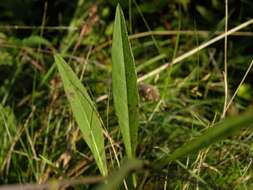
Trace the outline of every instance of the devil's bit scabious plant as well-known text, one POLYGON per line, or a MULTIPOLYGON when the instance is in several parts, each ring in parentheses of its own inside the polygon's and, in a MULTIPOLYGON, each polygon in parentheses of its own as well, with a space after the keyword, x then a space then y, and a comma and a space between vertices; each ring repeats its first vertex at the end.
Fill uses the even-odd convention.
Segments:
MULTIPOLYGON (((136 151, 138 136, 138 113, 139 97, 137 87, 137 78, 134 59, 128 37, 124 16, 122 10, 118 4, 117 8, 114 25, 112 48, 112 74, 113 96, 115 111, 117 116, 120 129, 122 135, 127 157, 131 159, 136 157, 136 151)), ((94 105, 85 89, 72 70, 59 55, 55 55, 55 61, 63 81, 64 87, 75 118, 84 136, 86 142, 90 148, 100 170, 103 175, 107 175, 107 168, 105 156, 104 140, 102 130, 102 123, 94 105)), ((211 145, 237 132, 246 127, 252 127, 253 119, 253 111, 250 110, 239 116, 226 119, 205 130, 202 134, 180 147, 170 154, 167 154, 150 165, 150 169, 156 172, 160 170, 172 162, 181 159, 199 151, 201 149, 211 145)), ((144 161, 133 160, 123 165, 106 183, 97 189, 110 189, 119 187, 124 178, 131 173, 132 169, 142 169, 144 161)))

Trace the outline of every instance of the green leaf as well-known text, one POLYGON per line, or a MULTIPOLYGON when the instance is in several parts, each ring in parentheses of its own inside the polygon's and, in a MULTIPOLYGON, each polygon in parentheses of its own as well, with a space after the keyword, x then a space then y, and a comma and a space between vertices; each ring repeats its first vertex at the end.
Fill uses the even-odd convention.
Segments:
POLYGON ((30 36, 22 40, 24 46, 29 46, 31 47, 40 45, 44 45, 48 47, 52 47, 51 43, 46 39, 40 36, 35 35, 31 35, 33 36, 30 36))
POLYGON ((123 13, 119 5, 117 7, 114 25, 113 37, 112 48, 112 74, 113 96, 115 109, 123 139, 126 150, 127 156, 132 159, 135 155, 135 151, 137 144, 138 122, 138 109, 139 99, 137 87, 137 77, 135 68, 134 59, 131 48, 128 38, 127 30, 123 13))
POLYGON ((158 166, 162 167, 170 162, 187 156, 199 150, 204 147, 206 147, 233 134, 244 128, 253 126, 253 110, 249 110, 240 116, 228 118, 218 123, 214 126, 207 129, 206 130, 201 136, 197 137, 189 142, 188 142, 176 150, 170 155, 158 161, 158 166))
POLYGON ((145 164, 144 163, 143 161, 137 160, 128 160, 120 167, 118 171, 116 171, 110 175, 110 177, 106 180, 105 184, 103 184, 97 187, 95 190, 114 190, 118 189, 120 185, 121 185, 123 181, 129 174, 135 170, 139 170, 143 168, 145 164))
POLYGON ((54 58, 64 85, 65 92, 72 109, 74 117, 83 135, 84 139, 88 145, 92 152, 98 166, 102 175, 107 175, 107 170, 105 154, 104 141, 102 123, 97 112, 94 104, 90 98, 85 88, 72 70, 66 63, 63 58, 59 55, 55 55, 54 58))

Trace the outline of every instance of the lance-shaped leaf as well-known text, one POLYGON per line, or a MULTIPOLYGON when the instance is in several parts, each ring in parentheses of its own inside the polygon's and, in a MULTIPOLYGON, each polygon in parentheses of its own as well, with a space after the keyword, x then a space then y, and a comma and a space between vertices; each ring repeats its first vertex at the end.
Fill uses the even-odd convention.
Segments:
POLYGON ((113 93, 114 105, 120 128, 123 137, 123 141, 126 149, 127 157, 131 158, 135 156, 135 151, 137 143, 138 123, 138 101, 139 101, 137 85, 137 77, 135 68, 134 59, 131 48, 128 38, 127 30, 124 17, 122 10, 118 4, 115 17, 114 26, 112 48, 112 77, 113 93))
POLYGON ((88 145, 95 159, 100 171, 102 175, 107 175, 107 169, 105 155, 104 140, 103 133, 102 124, 97 112, 94 104, 90 98, 85 88, 72 70, 66 63, 60 55, 55 55, 55 62, 57 66, 64 85, 65 92, 67 96, 69 102, 71 106, 74 117, 83 135, 84 139, 88 145))
POLYGON ((191 154, 196 152, 202 148, 206 147, 235 133, 240 131, 241 129, 249 127, 253 127, 253 111, 252 109, 239 116, 228 118, 218 123, 214 126, 209 128, 201 135, 183 145, 177 149, 170 155, 167 155, 169 156, 163 158, 157 162, 157 166, 161 168, 168 164, 170 162, 187 156, 191 154))

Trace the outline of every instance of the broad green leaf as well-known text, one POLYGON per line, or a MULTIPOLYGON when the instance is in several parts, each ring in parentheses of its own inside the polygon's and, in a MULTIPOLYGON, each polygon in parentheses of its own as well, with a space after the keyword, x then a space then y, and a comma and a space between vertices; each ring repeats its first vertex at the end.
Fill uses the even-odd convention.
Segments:
POLYGON ((116 171, 106 180, 105 184, 103 184, 97 187, 95 190, 115 190, 119 189, 120 185, 122 184, 124 179, 132 172, 135 170, 139 170, 143 168, 144 166, 144 162, 140 160, 128 160, 120 167, 118 171, 116 171))
POLYGON ((170 162, 181 158, 191 154, 199 150, 204 147, 206 147, 233 134, 244 128, 251 127, 253 127, 253 110, 250 110, 239 116, 228 118, 218 123, 214 126, 207 129, 206 130, 201 136, 197 137, 189 142, 188 142, 176 150, 170 155, 165 158, 163 158, 159 161, 158 166, 162 167, 170 162))
POLYGON ((138 103, 139 99, 137 87, 137 77, 135 68, 134 59, 131 48, 128 38, 127 30, 123 13, 119 5, 117 7, 114 25, 113 37, 112 48, 112 75, 113 95, 114 103, 116 114, 118 118, 119 126, 123 137, 123 141, 126 149, 127 157, 131 158, 135 156, 135 151, 137 144, 138 122, 138 103))
POLYGON ((94 104, 90 98, 85 88, 72 70, 66 63, 63 58, 59 55, 55 55, 55 62, 57 66, 64 85, 65 92, 72 109, 74 117, 83 135, 84 139, 88 145, 91 150, 99 168, 102 175, 107 175, 107 171, 105 153, 103 132, 102 125, 101 121, 97 112, 94 104))

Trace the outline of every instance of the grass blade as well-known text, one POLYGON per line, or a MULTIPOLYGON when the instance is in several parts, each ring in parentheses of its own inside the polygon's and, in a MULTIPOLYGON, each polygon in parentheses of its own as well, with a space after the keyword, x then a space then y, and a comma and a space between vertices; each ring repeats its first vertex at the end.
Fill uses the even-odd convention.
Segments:
POLYGON ((241 115, 242 116, 228 118, 217 124, 213 127, 208 128, 202 135, 196 138, 182 146, 173 152, 172 154, 165 158, 163 158, 159 161, 158 166, 162 167, 162 166, 166 165, 170 162, 186 156, 195 152, 214 143, 231 135, 237 132, 241 129, 248 127, 252 127, 253 125, 253 111, 252 109, 241 115))
POLYGON ((107 169, 105 155, 104 140, 103 133, 102 124, 97 112, 94 104, 90 98, 85 88, 72 70, 66 63, 63 58, 59 55, 55 55, 55 62, 57 66, 64 85, 65 92, 72 109, 74 117, 83 135, 84 139, 88 145, 92 152, 100 171, 102 175, 107 175, 107 169))
POLYGON ((135 151, 137 144, 138 122, 138 109, 139 99, 137 87, 137 77, 135 68, 134 59, 128 39, 128 37, 124 16, 119 4, 117 7, 114 25, 113 39, 112 48, 112 76, 113 94, 114 104, 121 132, 123 137, 123 141, 125 146, 127 155, 129 158, 133 158, 135 155, 135 151))
POLYGON ((145 164, 144 163, 143 161, 137 160, 128 160, 120 167, 118 171, 116 171, 113 173, 112 174, 105 183, 97 187, 95 190, 114 190, 119 189, 119 187, 122 183, 125 178, 132 172, 136 170, 139 170, 143 168, 145 164))
POLYGON ((17 131, 17 122, 13 111, 9 106, 5 107, 0 104, 0 142, 1 146, 0 151, 0 174, 2 171, 2 169, 4 165, 4 160, 6 159, 8 150, 11 146, 12 142, 13 143, 15 135, 17 131))

